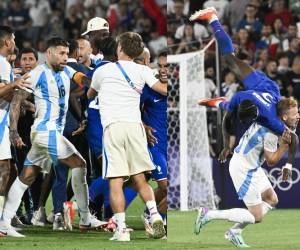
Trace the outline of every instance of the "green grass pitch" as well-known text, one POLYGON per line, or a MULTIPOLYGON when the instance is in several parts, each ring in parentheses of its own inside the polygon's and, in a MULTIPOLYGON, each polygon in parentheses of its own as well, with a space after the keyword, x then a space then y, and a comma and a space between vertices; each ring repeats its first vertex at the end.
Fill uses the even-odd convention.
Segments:
MULTIPOLYGON (((127 224, 135 230, 131 234, 131 242, 110 242, 109 239, 112 235, 112 233, 102 232, 98 232, 80 233, 78 229, 74 230, 71 232, 53 232, 51 224, 46 227, 26 227, 21 233, 25 234, 27 238, 0 237, 0 250, 76 250, 106 250, 138 249, 167 249, 167 240, 160 240, 148 239, 145 233, 143 224, 140 217, 144 208, 144 206, 139 197, 129 206, 127 213, 127 224)), ((48 207, 50 207, 49 203, 51 202, 49 198, 48 207)))
MULTIPOLYGON (((279 209, 271 211, 267 214, 262 223, 248 226, 243 233, 244 239, 246 243, 252 247, 247 249, 276 250, 300 250, 300 209, 279 209)), ((221 221, 212 221, 206 225, 199 235, 195 235, 193 232, 193 228, 197 213, 195 212, 180 212, 170 211, 168 214, 168 249, 206 249, 210 250, 237 249, 228 241, 224 239, 224 233, 233 223, 221 221)))

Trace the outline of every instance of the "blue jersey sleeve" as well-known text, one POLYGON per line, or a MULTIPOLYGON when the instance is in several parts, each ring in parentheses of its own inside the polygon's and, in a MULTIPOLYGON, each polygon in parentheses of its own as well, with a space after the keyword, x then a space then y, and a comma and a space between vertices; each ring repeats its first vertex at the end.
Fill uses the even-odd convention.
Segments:
POLYGON ((263 125, 270 129, 272 131, 278 134, 278 135, 282 135, 285 129, 285 126, 283 122, 277 117, 276 118, 274 117, 273 119, 269 119, 265 124, 261 124, 263 125))
POLYGON ((230 112, 236 112, 239 104, 240 104, 242 92, 239 92, 237 93, 233 96, 229 102, 224 105, 224 109, 225 109, 230 112))

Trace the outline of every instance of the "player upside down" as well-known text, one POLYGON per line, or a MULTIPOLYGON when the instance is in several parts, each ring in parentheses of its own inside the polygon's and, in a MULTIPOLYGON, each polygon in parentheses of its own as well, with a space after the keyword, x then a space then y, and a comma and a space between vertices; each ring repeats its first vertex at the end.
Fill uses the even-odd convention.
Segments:
POLYGON ((254 122, 240 140, 239 145, 235 148, 233 156, 230 162, 230 174, 239 197, 246 205, 248 210, 239 208, 217 211, 209 211, 205 208, 200 208, 198 216, 195 224, 195 233, 198 234, 204 225, 214 219, 222 219, 237 222, 232 228, 225 233, 225 237, 231 241, 236 247, 247 247, 241 235, 242 230, 246 225, 261 221, 263 216, 273 207, 278 203, 278 198, 269 181, 262 169, 261 166, 265 159, 269 165, 274 165, 279 161, 287 149, 291 141, 293 145, 289 151, 288 165, 284 168, 283 175, 284 181, 291 175, 291 164, 294 159, 298 143, 298 139, 296 135, 285 130, 285 124, 290 129, 294 130, 297 126, 299 120, 298 105, 294 99, 281 99, 277 84, 268 78, 262 73, 255 70, 234 56, 232 43, 230 37, 226 34, 218 20, 217 14, 214 8, 197 11, 189 20, 205 20, 209 22, 213 30, 222 54, 229 64, 231 68, 243 82, 246 90, 235 95, 230 103, 225 103, 223 98, 200 101, 199 105, 210 106, 219 106, 228 110, 223 122, 223 128, 225 143, 225 147, 221 153, 220 160, 224 162, 232 149, 234 143, 230 143, 228 130, 229 130, 232 113, 237 112, 239 117, 243 121, 254 122), (282 135, 279 148, 277 150, 277 134, 282 135), (277 118, 276 106, 277 104, 278 116, 277 118))

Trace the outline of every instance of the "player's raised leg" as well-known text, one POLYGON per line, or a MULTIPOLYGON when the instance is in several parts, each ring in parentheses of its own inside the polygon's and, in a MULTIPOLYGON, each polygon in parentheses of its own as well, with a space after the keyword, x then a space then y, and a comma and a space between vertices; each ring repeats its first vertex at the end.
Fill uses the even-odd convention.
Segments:
POLYGON ((221 24, 218 19, 216 10, 212 7, 206 9, 195 12, 190 18, 191 21, 198 20, 205 21, 209 22, 209 23, 212 28, 213 32, 218 44, 219 49, 221 54, 229 65, 230 69, 237 75, 240 80, 244 80, 248 75, 254 71, 254 69, 245 63, 241 60, 234 56, 234 48, 230 37, 224 30, 221 24))

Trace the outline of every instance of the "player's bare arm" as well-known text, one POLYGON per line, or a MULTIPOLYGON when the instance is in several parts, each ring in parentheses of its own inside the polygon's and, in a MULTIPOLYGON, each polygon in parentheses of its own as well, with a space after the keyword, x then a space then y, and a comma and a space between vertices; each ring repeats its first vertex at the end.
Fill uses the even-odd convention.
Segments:
POLYGON ((98 94, 98 92, 92 88, 89 88, 88 92, 87 93, 87 97, 90 99, 95 98, 98 94))
POLYGON ((221 163, 225 163, 230 154, 232 154, 232 150, 235 144, 235 139, 236 139, 233 132, 234 131, 234 127, 233 122, 234 124, 233 118, 234 120, 233 114, 230 112, 226 112, 223 119, 222 126, 223 142, 224 146, 219 156, 219 160, 221 163))
POLYGON ((10 140, 13 145, 20 148, 24 146, 26 146, 25 145, 18 133, 17 128, 19 118, 20 114, 20 108, 23 101, 27 99, 30 95, 30 93, 24 90, 18 89, 20 90, 15 91, 13 98, 10 105, 10 140))
POLYGON ((159 81, 155 83, 151 88, 155 91, 165 96, 167 96, 167 84, 165 83, 161 83, 163 82, 159 81))
POLYGON ((278 163, 288 149, 289 145, 290 141, 291 143, 291 138, 290 134, 286 129, 282 135, 279 146, 276 152, 271 152, 265 149, 264 151, 264 155, 267 163, 269 166, 272 166, 278 163))
POLYGON ((27 82, 25 81, 30 77, 28 76, 30 75, 26 74, 19 79, 18 79, 11 83, 9 83, 6 81, 2 81, 0 84, 0 97, 3 98, 8 101, 11 101, 13 94, 13 90, 17 88, 20 89, 28 87, 30 87, 30 84, 27 82))

